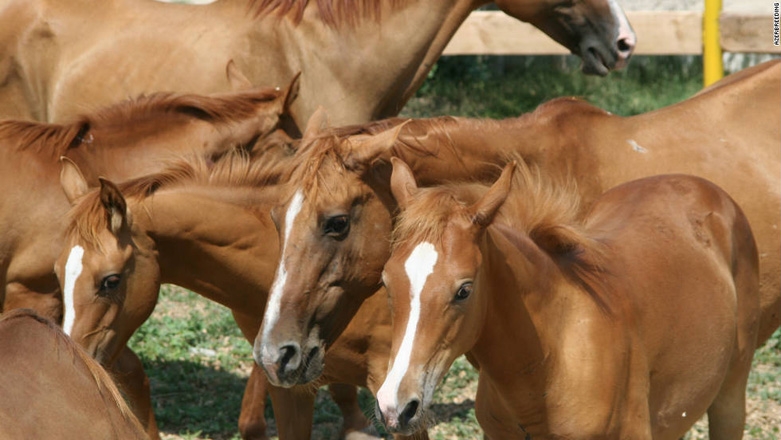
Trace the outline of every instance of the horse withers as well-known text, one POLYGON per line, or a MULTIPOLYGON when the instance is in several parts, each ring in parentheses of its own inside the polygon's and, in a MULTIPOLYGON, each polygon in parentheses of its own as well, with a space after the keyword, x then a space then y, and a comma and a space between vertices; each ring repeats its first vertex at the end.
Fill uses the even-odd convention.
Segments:
POLYGON ((596 199, 584 219, 578 219, 578 193, 540 178, 524 166, 508 165, 494 186, 453 185, 418 188, 409 166, 393 158, 392 190, 401 210, 393 236, 394 248, 382 274, 393 312, 393 340, 388 374, 378 393, 377 414, 393 432, 410 432, 424 423, 434 390, 456 357, 465 353, 480 369, 475 412, 487 438, 593 438, 678 439, 707 411, 711 439, 741 439, 745 420, 745 391, 757 336, 759 314, 757 249, 747 219, 728 194, 707 180, 687 175, 661 175, 624 183, 596 199))

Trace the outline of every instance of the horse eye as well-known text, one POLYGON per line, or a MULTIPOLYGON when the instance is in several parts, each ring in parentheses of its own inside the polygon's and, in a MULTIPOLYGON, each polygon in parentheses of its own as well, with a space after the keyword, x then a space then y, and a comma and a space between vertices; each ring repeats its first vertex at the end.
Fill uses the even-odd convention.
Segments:
POLYGON ((100 291, 105 292, 109 292, 114 290, 119 287, 121 281, 121 277, 117 274, 113 274, 105 277, 101 282, 100 291))
POLYGON ((465 282, 459 287, 454 296, 454 301, 462 301, 468 298, 471 294, 473 290, 473 282, 465 282))
POLYGON ((337 216, 331 217, 326 220, 323 230, 324 234, 331 236, 338 239, 344 239, 349 232, 350 224, 349 217, 346 215, 339 215, 337 216))

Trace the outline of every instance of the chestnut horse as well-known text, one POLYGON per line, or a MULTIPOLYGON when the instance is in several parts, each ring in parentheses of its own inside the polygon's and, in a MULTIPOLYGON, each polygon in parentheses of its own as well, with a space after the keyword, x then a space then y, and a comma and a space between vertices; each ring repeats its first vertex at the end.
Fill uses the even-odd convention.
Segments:
MULTIPOLYGON (((67 2, 44 0, 9 0, 0 10, 0 74, 0 117, 32 118, 43 121, 60 121, 92 109, 145 93, 164 91, 211 93, 229 90, 231 82, 224 72, 232 61, 250 84, 269 85, 285 82, 297 72, 304 72, 300 97, 291 109, 298 127, 302 127, 319 104, 327 107, 338 124, 360 123, 397 114, 422 83, 456 30, 471 12, 489 0, 365 0, 346 2, 335 0, 220 0, 204 6, 166 4, 148 0, 75 0, 67 2)), ((531 23, 583 58, 584 72, 602 74, 626 64, 637 39, 616 0, 586 0, 566 3, 559 0, 500 0, 495 3, 508 15, 531 23)))
MULTIPOLYGON (((83 167, 87 181, 97 183, 99 175, 122 179, 159 170, 165 158, 188 152, 215 158, 238 145, 251 146, 276 128, 289 96, 288 90, 266 89, 211 96, 185 95, 156 95, 115 105, 66 125, 13 121, 0 122, 0 186, 5 192, 0 204, 0 227, 4 232, 0 241, 0 309, 31 308, 55 322, 62 322, 62 297, 53 268, 66 226, 65 216, 70 206, 59 182, 60 156, 66 156, 83 167)), ((142 391, 147 380, 135 355, 128 351, 113 367, 119 380, 127 382, 123 388, 142 391)), ((157 437, 156 428, 147 397, 130 396, 140 420, 149 428, 150 437, 157 437)))
MULTIPOLYGON (((65 297, 65 330, 89 353, 98 358, 114 358, 155 308, 161 283, 172 283, 192 290, 231 309, 244 334, 251 344, 259 329, 279 253, 276 233, 270 212, 277 199, 277 183, 288 164, 248 159, 240 154, 224 156, 212 165, 197 159, 181 160, 160 173, 117 184, 102 179, 100 188, 84 193, 86 185, 77 168, 69 162, 63 163, 62 184, 66 193, 76 202, 69 215, 70 221, 65 246, 55 266, 65 297)), ((390 316, 384 297, 379 302, 358 313, 355 329, 345 331, 334 349, 330 351, 321 384, 336 382, 365 386, 376 392, 384 376, 390 344, 390 316)), ((314 387, 304 387, 298 390, 271 389, 279 438, 309 438, 313 419, 314 387)), ((352 387, 330 387, 345 417, 344 428, 348 435, 367 426, 368 422, 358 407, 352 387)), ((265 438, 264 420, 251 421, 244 419, 240 423, 244 437, 265 438)), ((262 414, 266 396, 262 389, 255 393, 246 392, 243 406, 253 408, 251 414, 262 414)), ((253 372, 248 388, 264 384, 262 373, 253 372)))
POLYGON ((513 180, 514 163, 509 164, 493 186, 459 185, 418 188, 410 168, 394 157, 391 190, 401 209, 393 236, 393 249, 382 275, 393 309, 393 340, 388 374, 378 393, 377 414, 393 432, 410 432, 424 423, 434 390, 456 358, 465 353, 480 367, 475 413, 487 438, 590 438, 679 439, 707 410, 710 439, 741 439, 744 427, 746 386, 756 343, 759 313, 757 249, 747 219, 728 194, 707 180, 687 175, 661 175, 620 184, 592 202, 590 211, 579 220, 579 193, 538 178, 523 165, 513 180))
POLYGON ((142 427, 130 411, 113 381, 102 367, 68 338, 56 324, 27 309, 18 309, 5 313, 0 319, 0 395, 0 438, 9 439, 37 438, 42 439, 86 439, 101 440, 148 439, 142 427))
POLYGON ((309 353, 315 347, 327 347, 350 320, 350 314, 379 287, 381 270, 388 257, 393 212, 398 208, 389 193, 389 157, 398 156, 410 165, 421 183, 427 185, 450 180, 496 178, 498 167, 515 158, 538 165, 545 175, 575 178, 585 208, 605 190, 629 180, 662 173, 685 173, 707 178, 726 190, 742 206, 752 226, 760 251, 761 316, 759 342, 765 341, 781 321, 781 151, 778 146, 781 141, 781 61, 777 60, 742 71, 738 80, 729 78, 692 98, 663 109, 631 117, 619 117, 571 97, 554 100, 525 115, 500 121, 451 118, 413 120, 398 129, 400 140, 394 144, 385 134, 371 135, 401 122, 393 119, 363 127, 321 130, 322 122, 313 121, 300 148, 301 164, 292 174, 278 209, 280 236, 296 245, 285 247, 264 320, 254 348, 255 361, 264 366, 272 383, 290 385, 306 382, 316 377, 317 359, 302 362, 291 352, 309 353), (286 268, 295 268, 295 277, 284 278, 286 268), (329 328, 328 334, 317 334, 319 328, 329 328))

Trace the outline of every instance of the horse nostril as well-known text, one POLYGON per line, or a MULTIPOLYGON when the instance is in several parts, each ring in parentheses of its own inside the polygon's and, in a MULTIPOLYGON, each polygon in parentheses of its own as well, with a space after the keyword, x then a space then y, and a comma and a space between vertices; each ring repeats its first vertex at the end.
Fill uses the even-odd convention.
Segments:
POLYGON ((319 351, 319 347, 313 347, 309 352, 307 358, 307 362, 311 362, 317 355, 319 351))
POLYGON ((284 372, 290 364, 291 369, 295 370, 298 366, 300 356, 299 355, 300 347, 296 344, 290 344, 281 347, 279 351, 280 351, 280 355, 278 359, 279 369, 280 372, 284 372))
POLYGON ((634 47, 634 45, 631 39, 627 38, 622 38, 617 41, 617 48, 620 53, 631 53, 634 47))
POLYGON ((419 406, 419 402, 416 398, 408 402, 404 409, 399 416, 399 420, 400 426, 407 426, 411 420, 416 416, 417 410, 419 406))

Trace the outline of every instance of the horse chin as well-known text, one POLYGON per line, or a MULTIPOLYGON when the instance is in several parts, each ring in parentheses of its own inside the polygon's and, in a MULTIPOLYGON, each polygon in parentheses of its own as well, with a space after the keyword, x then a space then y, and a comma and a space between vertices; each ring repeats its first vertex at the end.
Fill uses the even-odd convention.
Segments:
POLYGON ((375 404, 375 416, 383 425, 389 433, 396 435, 411 437, 427 428, 429 420, 433 419, 428 409, 421 409, 419 413, 407 423, 401 425, 397 422, 394 423, 387 419, 380 409, 379 404, 375 404))
POLYGON ((606 61, 609 59, 614 59, 616 58, 603 53, 597 48, 593 46, 590 46, 580 51, 580 55, 583 62, 582 65, 582 73, 592 75, 605 76, 614 68, 623 66, 616 66, 615 62, 606 61))

